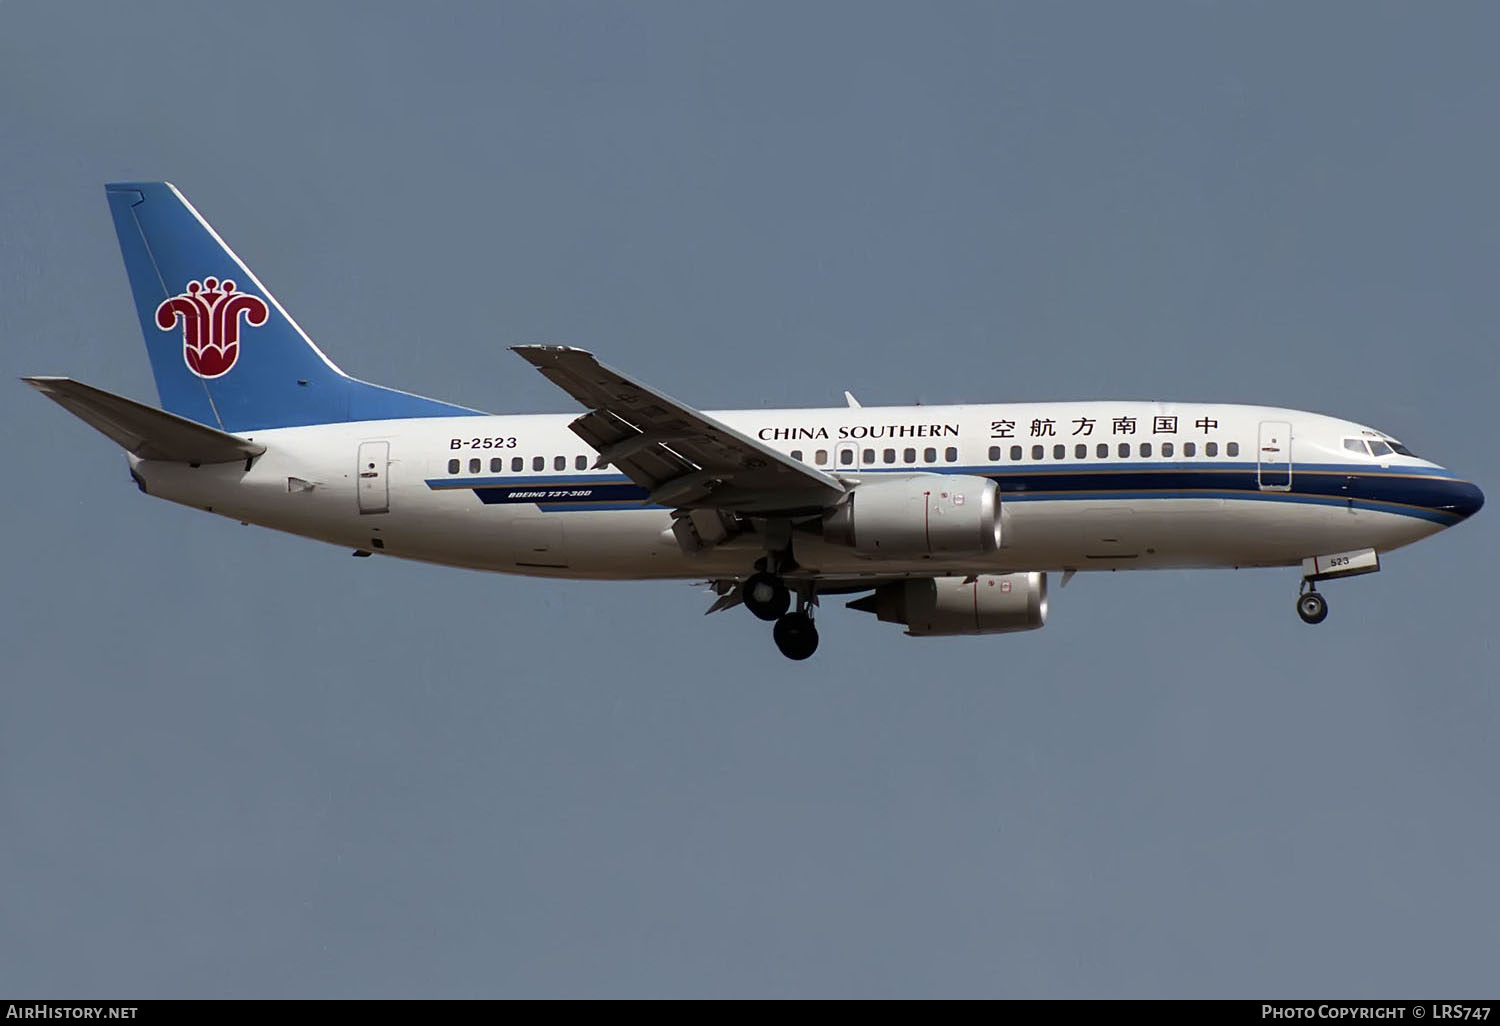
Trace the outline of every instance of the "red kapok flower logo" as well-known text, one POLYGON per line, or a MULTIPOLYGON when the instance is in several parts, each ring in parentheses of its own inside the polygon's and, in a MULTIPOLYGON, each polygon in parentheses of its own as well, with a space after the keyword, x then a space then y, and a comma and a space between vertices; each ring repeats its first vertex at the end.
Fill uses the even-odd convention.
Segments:
POLYGON ((231 370, 237 361, 239 353, 239 324, 242 314, 248 326, 257 327, 266 323, 269 313, 267 304, 258 297, 236 292, 236 282, 227 279, 220 283, 215 277, 206 277, 201 283, 195 280, 189 282, 184 293, 166 300, 157 307, 155 317, 159 330, 172 331, 180 317, 182 324, 185 362, 192 373, 203 378, 217 378, 231 370))

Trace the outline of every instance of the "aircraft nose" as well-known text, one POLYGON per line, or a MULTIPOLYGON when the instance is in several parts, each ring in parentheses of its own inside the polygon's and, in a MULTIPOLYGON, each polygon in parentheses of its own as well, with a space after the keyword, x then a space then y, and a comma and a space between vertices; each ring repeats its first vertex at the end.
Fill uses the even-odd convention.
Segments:
POLYGON ((1484 505, 1484 495, 1477 485, 1466 481, 1454 480, 1445 487, 1442 502, 1444 508, 1464 518, 1471 516, 1484 505))

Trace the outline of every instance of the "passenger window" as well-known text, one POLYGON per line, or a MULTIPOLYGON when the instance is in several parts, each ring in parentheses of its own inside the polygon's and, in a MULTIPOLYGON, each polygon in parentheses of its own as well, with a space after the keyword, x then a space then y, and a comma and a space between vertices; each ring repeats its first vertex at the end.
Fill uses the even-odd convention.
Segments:
MULTIPOLYGON (((915 448, 906 448, 903 453, 903 461, 908 464, 915 463, 917 459, 917 454, 915 448)), ((991 448, 991 460, 999 460, 999 452, 998 448, 991 448)))
POLYGON ((865 449, 863 452, 863 464, 867 466, 874 465, 876 458, 876 451, 873 449, 865 449))
POLYGON ((896 461, 896 450, 892 449, 885 449, 883 452, 883 462, 887 464, 894 464, 896 461))
POLYGON ((1109 455, 1109 447, 1107 443, 1099 443, 1096 448, 1096 457, 1100 459, 1106 459, 1109 455))
POLYGON ((1161 445, 1161 456, 1169 458, 1174 455, 1174 446, 1172 442, 1163 442, 1161 445))
POLYGON ((1031 458, 1034 460, 1042 460, 1044 457, 1044 447, 1041 445, 1033 445, 1031 451, 1031 458))
POLYGON ((935 463, 937 460, 937 452, 935 448, 928 448, 924 449, 924 462, 929 463, 935 463))
POLYGON ((565 456, 556 456, 553 463, 555 471, 562 471, 566 469, 567 462, 565 456))
POLYGON ((1196 443, 1190 441, 1183 444, 1183 456, 1190 458, 1196 456, 1196 443))
POLYGON ((456 459, 450 459, 448 462, 448 473, 453 474, 459 473, 460 469, 460 461, 456 459))
POLYGON ((1206 457, 1216 457, 1218 454, 1218 444, 1215 442, 1206 442, 1204 446, 1204 452, 1206 457))
POLYGON ((472 474, 476 474, 480 472, 481 468, 481 460, 477 458, 472 458, 469 462, 469 472, 472 474))
POLYGON ((799 449, 790 451, 790 457, 794 460, 801 462, 803 459, 803 451, 799 449))
POLYGON ((844 449, 839 452, 839 459, 840 465, 848 466, 853 464, 854 450, 850 449, 844 449))
POLYGON ((1001 457, 1001 447, 997 446, 990 446, 988 453, 989 460, 993 462, 999 461, 1001 457))
POLYGON ((1128 458, 1131 454, 1131 444, 1122 442, 1118 446, 1118 455, 1122 458, 1128 458))
POLYGON ((949 447, 945 449, 945 460, 950 463, 958 461, 958 450, 954 447, 949 447))
POLYGON ((1023 457, 1023 451, 1021 446, 1017 445, 1013 445, 1010 449, 1010 459, 1013 461, 1020 461, 1023 457))
POLYGON ((1087 459, 1087 445, 1083 443, 1080 443, 1075 446, 1075 458, 1080 460, 1087 459))
POLYGON ((1053 458, 1060 461, 1066 459, 1066 445, 1062 444, 1055 444, 1053 450, 1053 458))
POLYGON ((1226 455, 1230 457, 1237 457, 1239 454, 1239 444, 1236 442, 1231 442, 1226 444, 1226 455))
POLYGON ((1140 455, 1144 458, 1149 458, 1152 454, 1152 443, 1148 442, 1145 442, 1140 444, 1140 455))
POLYGON ((490 473, 499 473, 502 469, 503 461, 499 458, 492 458, 490 462, 490 473))
POLYGON ((588 469, 588 462, 587 457, 583 455, 580 455, 575 458, 575 469, 581 471, 588 469))
POLYGON ((541 471, 545 469, 545 458, 541 456, 535 456, 532 461, 532 465, 533 471, 541 471))
POLYGON ((815 461, 818 466, 823 466, 827 464, 828 456, 827 450, 817 450, 815 454, 815 461))
POLYGON ((1363 441, 1359 439, 1347 438, 1343 440, 1343 445, 1346 450, 1366 456, 1368 452, 1363 441))
POLYGON ((521 472, 524 467, 524 459, 520 457, 513 457, 511 464, 511 470, 514 472, 521 472))

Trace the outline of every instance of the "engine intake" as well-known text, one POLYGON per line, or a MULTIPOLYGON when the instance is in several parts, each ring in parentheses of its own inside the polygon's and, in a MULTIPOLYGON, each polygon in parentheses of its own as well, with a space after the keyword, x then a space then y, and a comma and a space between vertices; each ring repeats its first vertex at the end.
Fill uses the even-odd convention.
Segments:
POLYGON ((855 485, 847 500, 830 512, 824 520, 824 537, 831 542, 850 546, 861 556, 889 558, 986 555, 1001 547, 1000 493, 995 481, 974 475, 911 474, 876 478, 855 485))
POLYGON ((880 621, 906 624, 908 636, 986 635, 1036 629, 1044 626, 1048 609, 1046 575, 1043 571, 962 578, 914 579, 882 585, 872 595, 848 604, 849 608, 875 613, 880 621))

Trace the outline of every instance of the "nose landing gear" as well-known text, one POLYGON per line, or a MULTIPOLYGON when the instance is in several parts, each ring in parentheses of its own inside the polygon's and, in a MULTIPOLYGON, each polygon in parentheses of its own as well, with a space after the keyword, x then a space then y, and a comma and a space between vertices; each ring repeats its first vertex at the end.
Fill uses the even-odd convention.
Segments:
POLYGON ((1309 589, 1298 596, 1297 611, 1299 616, 1306 624, 1319 624, 1328 616, 1328 606, 1326 600, 1308 584, 1309 589))
POLYGON ((1300 618, 1307 624, 1314 625, 1322 622, 1328 616, 1328 605, 1322 595, 1317 592, 1315 580, 1310 577, 1304 577, 1299 588, 1299 595, 1297 601, 1297 611, 1300 618))
POLYGON ((1307 624, 1323 623, 1328 614, 1327 601, 1316 591, 1316 582, 1358 576, 1376 572, 1380 569, 1379 555, 1373 547, 1305 558, 1302 563, 1303 576, 1297 601, 1298 616, 1307 624))

